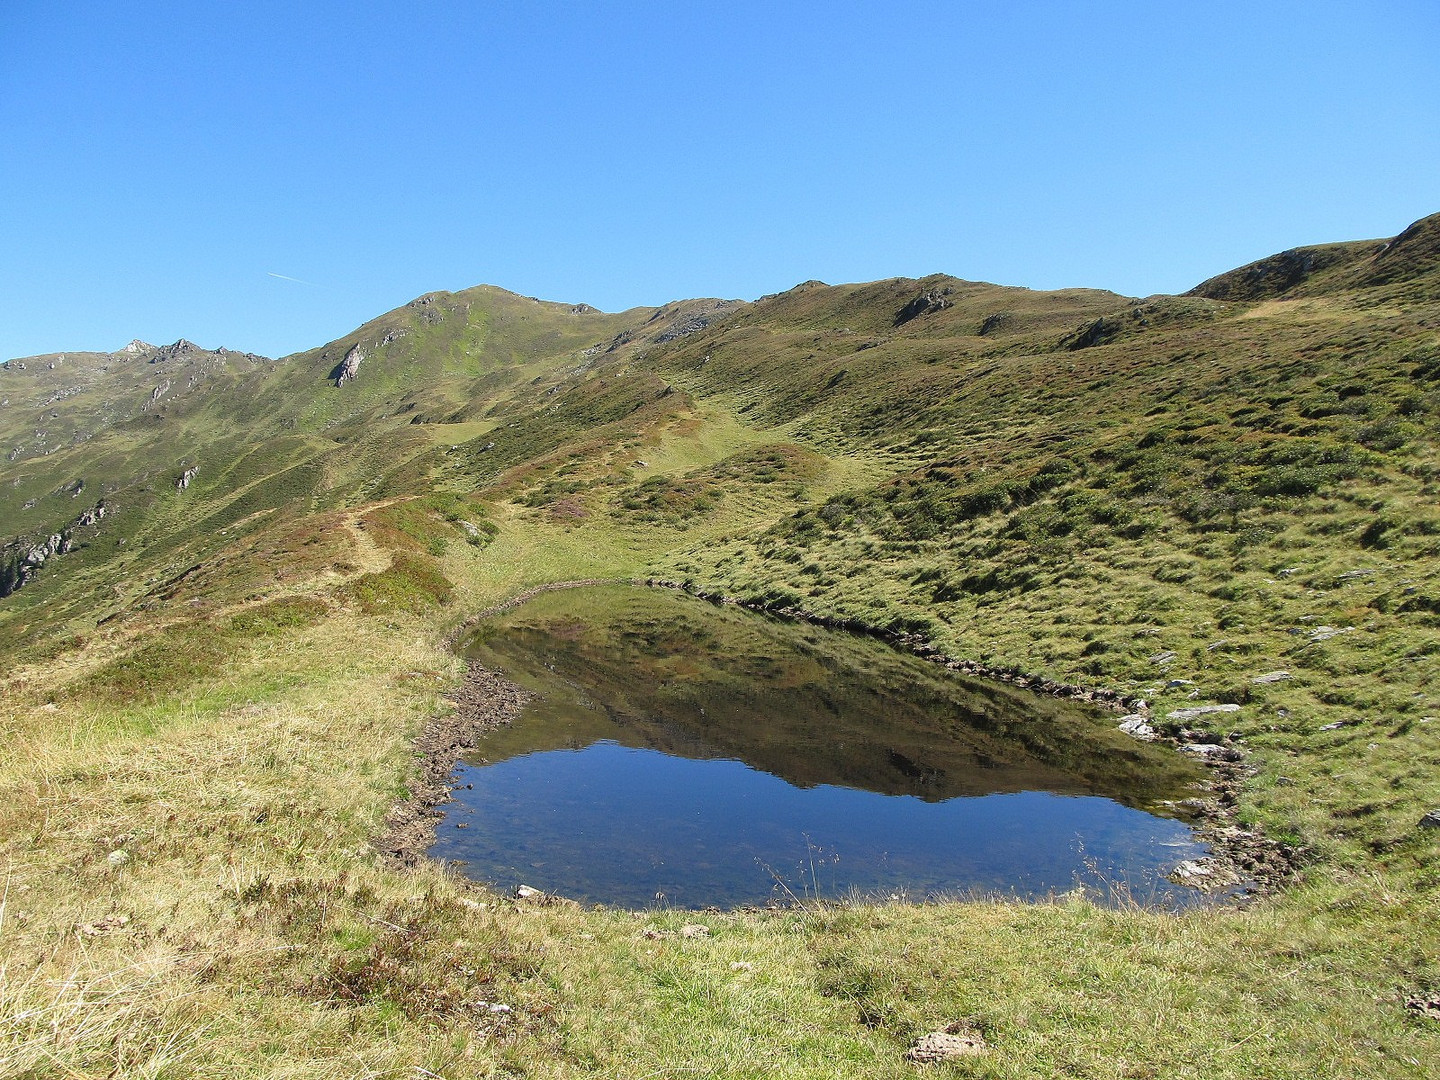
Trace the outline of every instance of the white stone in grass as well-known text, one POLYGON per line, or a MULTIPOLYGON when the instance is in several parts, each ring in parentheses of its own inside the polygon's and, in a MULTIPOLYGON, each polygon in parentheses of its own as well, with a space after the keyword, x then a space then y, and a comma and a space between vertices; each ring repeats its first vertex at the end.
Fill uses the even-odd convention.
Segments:
POLYGON ((1174 710, 1167 714, 1167 719, 1183 721, 1187 721, 1214 714, 1226 714, 1240 711, 1240 705, 1233 704, 1225 704, 1191 707, 1174 710))
POLYGON ((1118 724, 1119 730, 1128 735, 1140 741, 1152 741, 1156 739, 1157 734, 1145 715, 1137 713, 1122 717, 1118 724))
POLYGON ((117 849, 109 853, 107 857, 107 861, 110 866, 118 868, 127 864, 130 860, 130 855, 124 850, 117 849))

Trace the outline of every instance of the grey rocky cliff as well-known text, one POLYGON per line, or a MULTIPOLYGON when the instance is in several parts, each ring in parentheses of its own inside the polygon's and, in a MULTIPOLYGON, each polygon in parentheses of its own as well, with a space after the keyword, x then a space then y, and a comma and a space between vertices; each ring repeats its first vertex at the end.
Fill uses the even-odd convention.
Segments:
POLYGON ((364 354, 358 342, 347 353, 336 371, 336 388, 342 387, 347 381, 352 380, 357 376, 360 365, 364 358, 364 354))

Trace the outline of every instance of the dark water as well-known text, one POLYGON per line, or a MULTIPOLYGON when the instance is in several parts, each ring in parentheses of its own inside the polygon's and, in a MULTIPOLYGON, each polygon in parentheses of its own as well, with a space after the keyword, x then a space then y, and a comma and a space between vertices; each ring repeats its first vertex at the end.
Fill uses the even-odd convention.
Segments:
POLYGON ((615 587, 549 593, 481 627, 466 653, 541 695, 512 727, 491 734, 476 758, 463 765, 433 855, 461 862, 468 875, 507 888, 521 883, 577 899, 617 905, 734 906, 821 896, 925 896, 975 890, 1036 897, 1085 885, 1102 893, 1118 882, 1141 901, 1178 906, 1199 897, 1163 880, 1177 862, 1205 854, 1184 823, 1167 816, 1161 802, 1185 797, 1198 771, 1170 751, 1136 742, 1113 730, 1113 718, 999 685, 961 678, 867 638, 781 622, 667 592, 615 587))

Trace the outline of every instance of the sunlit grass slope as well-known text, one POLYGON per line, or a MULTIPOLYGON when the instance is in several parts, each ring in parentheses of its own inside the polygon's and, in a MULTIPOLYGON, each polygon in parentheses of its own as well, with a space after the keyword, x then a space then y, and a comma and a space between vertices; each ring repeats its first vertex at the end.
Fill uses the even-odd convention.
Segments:
POLYGON ((73 541, 0 603, 0 1075, 36 1077, 914 1076, 903 1051, 917 1035, 965 1021, 992 1049, 936 1075, 1140 1077, 1428 1076, 1440 1054, 1440 1023, 1415 1006, 1440 998, 1436 831, 1417 824, 1440 800, 1436 412, 1440 407, 1440 220, 1425 219, 1396 239, 1297 251, 1210 280, 1189 296, 1135 300, 1097 291, 1029 292, 938 277, 833 287, 812 283, 751 305, 696 301, 613 315, 481 289, 423 297, 320 349, 275 361, 201 349, 31 359, 0 373, 3 535, 9 560, 54 533, 73 541), (538 584, 651 575, 926 639, 955 656, 1151 697, 1157 719, 1181 705, 1237 703, 1215 735, 1236 734, 1253 770, 1239 814, 1308 851, 1301 880, 1251 908, 1168 915, 1070 897, 1037 906, 990 900, 826 906, 772 913, 613 912, 518 904, 467 886, 438 866, 388 870, 371 845, 416 775, 412 741, 461 674, 445 638, 474 613, 538 584), (358 375, 336 388, 336 369, 359 348, 358 375), (109 511, 96 525, 73 524, 102 498, 109 511))

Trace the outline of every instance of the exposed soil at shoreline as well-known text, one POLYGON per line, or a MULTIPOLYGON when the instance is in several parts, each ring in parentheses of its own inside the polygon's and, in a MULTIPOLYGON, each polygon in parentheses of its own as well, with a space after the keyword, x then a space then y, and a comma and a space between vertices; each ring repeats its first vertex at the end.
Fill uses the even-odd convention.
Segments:
MULTIPOLYGON (((1183 865, 1172 879, 1207 892, 1238 890, 1240 899, 1271 894, 1295 879, 1306 852, 1239 825, 1235 810, 1239 792, 1253 771, 1244 761, 1244 751, 1230 745, 1206 746, 1194 731, 1156 731, 1154 738, 1178 749, 1200 746, 1215 752, 1197 755, 1209 772, 1203 792, 1177 806, 1190 820, 1198 838, 1212 848, 1210 857, 1183 865)), ((459 688, 447 697, 457 706, 453 713, 432 717, 416 742, 421 776, 410 797, 387 816, 385 837, 375 845, 389 866, 414 866, 434 841, 436 825, 443 815, 439 807, 451 798, 452 773, 463 754, 474 748, 484 733, 514 721, 532 695, 497 673, 471 663, 459 688)), ((451 647, 480 620, 509 610, 542 593, 576 587, 625 584, 682 591, 714 603, 731 604, 781 618, 867 634, 965 675, 1001 681, 1037 692, 1110 709, 1148 715, 1147 702, 1114 690, 1069 684, 946 656, 921 639, 794 609, 774 610, 732 597, 701 592, 677 582, 659 579, 583 579, 536 586, 473 616, 446 637, 451 647)))
POLYGON ((375 845, 385 863, 392 868, 414 867, 435 840, 436 825, 443 815, 439 807, 451 799, 453 772, 462 755, 476 747, 484 733, 513 722, 533 695, 496 673, 471 663, 459 687, 446 697, 456 705, 452 712, 432 716, 414 745, 418 753, 419 778, 412 787, 410 798, 394 808, 386 818, 386 833, 375 845))

